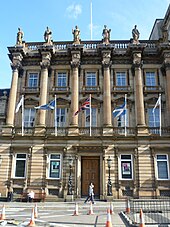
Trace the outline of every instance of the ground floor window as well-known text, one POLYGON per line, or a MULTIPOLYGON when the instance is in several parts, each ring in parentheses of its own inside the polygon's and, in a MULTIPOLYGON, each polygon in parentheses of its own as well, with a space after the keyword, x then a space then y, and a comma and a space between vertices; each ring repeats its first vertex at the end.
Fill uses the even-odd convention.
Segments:
POLYGON ((166 155, 162 155, 162 154, 160 155, 156 155, 157 169, 157 179, 160 180, 164 180, 169 179, 169 171, 168 160, 168 156, 166 155))
POLYGON ((53 178, 58 179, 60 178, 61 170, 61 155, 59 154, 50 154, 50 158, 49 163, 50 163, 49 172, 49 178, 53 178))
POLYGON ((20 178, 24 178, 26 175, 26 154, 16 154, 15 167, 15 177, 20 178))
POLYGON ((120 155, 120 179, 133 179, 133 172, 132 159, 132 155, 124 154, 125 155, 120 155))

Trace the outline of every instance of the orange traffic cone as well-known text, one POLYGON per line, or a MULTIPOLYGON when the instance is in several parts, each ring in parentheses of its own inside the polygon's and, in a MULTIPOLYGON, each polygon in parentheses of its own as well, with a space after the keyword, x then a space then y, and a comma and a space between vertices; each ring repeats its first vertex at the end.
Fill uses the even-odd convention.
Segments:
POLYGON ((126 213, 130 213, 130 204, 129 199, 127 199, 126 204, 126 213))
POLYGON ((37 204, 36 202, 34 209, 34 218, 38 218, 38 213, 37 204))
POLYGON ((93 212, 92 201, 90 204, 90 208, 88 214, 89 215, 95 214, 93 212))
POLYGON ((110 206, 110 213, 112 216, 113 212, 113 203, 111 201, 110 206))
POLYGON ((73 216, 78 216, 79 215, 78 212, 78 205, 79 204, 75 203, 75 210, 73 214, 73 216))
POLYGON ((143 214, 143 212, 141 208, 140 210, 140 223, 139 227, 145 227, 144 219, 143 214))
POLYGON ((28 225, 29 226, 35 226, 34 213, 34 208, 32 208, 31 219, 28 225))
POLYGON ((106 227, 112 227, 111 217, 110 213, 110 209, 107 209, 107 218, 106 227))
POLYGON ((5 220, 6 219, 5 214, 5 205, 3 205, 2 210, 1 217, 0 215, 0 220, 5 220))

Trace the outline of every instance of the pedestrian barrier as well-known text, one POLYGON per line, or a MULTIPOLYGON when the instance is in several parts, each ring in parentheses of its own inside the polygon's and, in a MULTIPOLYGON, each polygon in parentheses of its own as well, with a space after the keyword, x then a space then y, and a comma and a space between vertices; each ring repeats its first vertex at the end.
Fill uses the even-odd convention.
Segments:
POLYGON ((34 208, 32 208, 31 219, 28 225, 29 226, 33 227, 34 226, 35 226, 34 213, 34 208))
POLYGON ((111 201, 110 206, 110 213, 112 216, 113 212, 113 203, 111 201))
POLYGON ((89 215, 90 215, 94 214, 93 210, 92 201, 90 204, 90 208, 88 214, 89 215))
POLYGON ((79 215, 78 212, 78 205, 79 204, 75 203, 75 210, 73 214, 73 216, 78 216, 79 215))
POLYGON ((130 213, 130 203, 128 198, 126 201, 126 213, 130 213))
POLYGON ((34 209, 34 218, 38 218, 38 211, 37 204, 36 202, 34 209))
POLYGON ((145 225, 143 213, 142 209, 140 209, 140 223, 139 227, 145 227, 145 225))
POLYGON ((0 219, 1 220, 5 220, 6 219, 5 212, 5 205, 3 205, 1 214, 0 219))
POLYGON ((110 209, 107 209, 107 218, 106 227, 112 227, 111 217, 110 213, 110 209))

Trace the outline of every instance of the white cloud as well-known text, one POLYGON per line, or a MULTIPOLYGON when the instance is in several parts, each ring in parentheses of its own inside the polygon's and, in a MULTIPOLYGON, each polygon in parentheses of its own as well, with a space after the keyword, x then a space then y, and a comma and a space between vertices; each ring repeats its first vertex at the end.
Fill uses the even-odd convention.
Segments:
POLYGON ((79 4, 74 4, 73 2, 73 4, 67 7, 66 11, 66 15, 71 18, 77 19, 77 18, 82 12, 82 6, 79 4))

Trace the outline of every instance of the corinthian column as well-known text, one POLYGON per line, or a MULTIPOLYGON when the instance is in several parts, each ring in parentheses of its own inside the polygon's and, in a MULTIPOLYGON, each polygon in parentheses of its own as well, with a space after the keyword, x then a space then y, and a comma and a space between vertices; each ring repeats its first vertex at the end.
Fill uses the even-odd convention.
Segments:
POLYGON ((134 70, 135 90, 135 96, 136 114, 136 123, 138 127, 143 126, 141 127, 146 126, 145 119, 144 99, 143 92, 143 83, 142 79, 141 62, 141 53, 137 52, 139 53, 133 53, 133 66, 134 70))
POLYGON ((104 74, 103 87, 103 112, 104 118, 103 123, 105 127, 110 126, 112 126, 112 121, 111 104, 111 94, 110 77, 110 67, 111 63, 110 58, 111 51, 105 51, 107 50, 103 51, 103 62, 102 60, 104 74))
POLYGON ((17 91, 18 85, 18 73, 20 66, 21 68, 21 64, 22 56, 19 54, 17 54, 17 55, 13 57, 13 63, 11 64, 12 70, 12 79, 10 93, 9 97, 7 113, 7 117, 6 122, 7 126, 14 126, 14 119, 16 104, 17 91))

